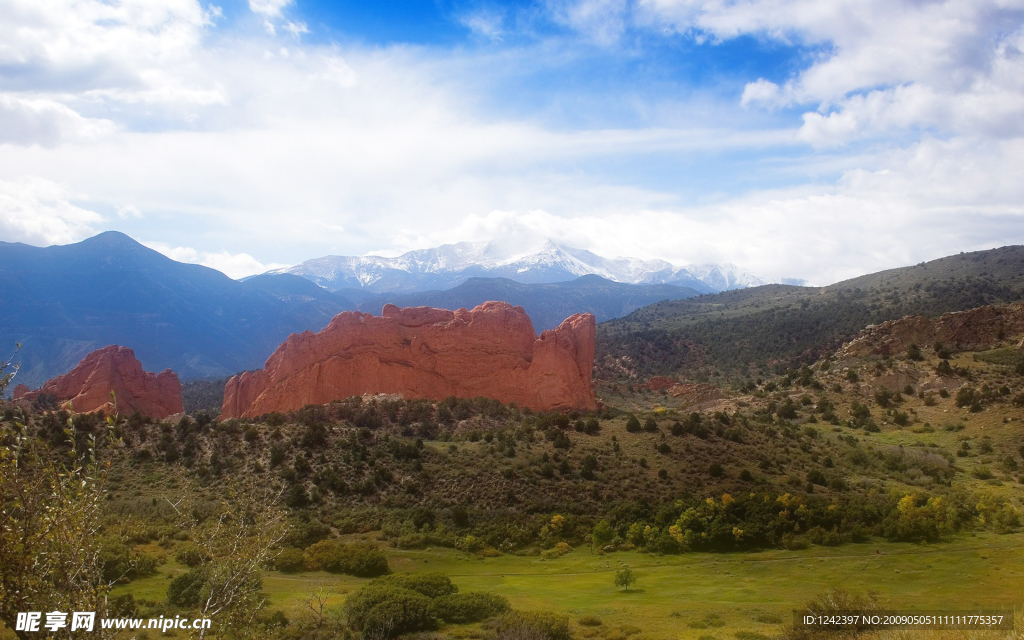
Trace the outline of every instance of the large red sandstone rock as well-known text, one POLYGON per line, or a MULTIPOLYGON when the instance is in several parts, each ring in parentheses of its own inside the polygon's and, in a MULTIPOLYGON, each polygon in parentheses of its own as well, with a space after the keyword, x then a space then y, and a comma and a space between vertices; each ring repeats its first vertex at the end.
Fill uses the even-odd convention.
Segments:
POLYGON ((226 385, 221 418, 229 418, 295 410, 309 404, 321 404, 355 395, 371 393, 400 394, 407 398, 488 397, 537 410, 572 408, 593 409, 597 406, 591 386, 596 322, 592 314, 577 314, 537 337, 530 319, 522 307, 491 301, 470 310, 451 311, 426 307, 401 308, 386 304, 380 317, 358 312, 341 312, 320 333, 291 334, 267 361, 264 369, 235 376, 226 385))
POLYGON ((908 316, 868 327, 840 349, 839 358, 872 355, 894 355, 905 353, 910 344, 914 343, 921 347, 931 346, 936 341, 956 350, 979 350, 993 347, 1005 340, 1018 338, 1024 334, 1024 302, 1006 305, 989 305, 965 311, 947 313, 934 320, 921 316, 908 316))
POLYGON ((55 396, 59 402, 70 401, 73 411, 85 413, 96 411, 110 412, 113 408, 110 395, 112 390, 116 398, 116 410, 123 415, 138 411, 158 420, 183 411, 181 388, 177 375, 169 369, 157 374, 143 371, 141 363, 137 360, 132 349, 111 345, 90 353, 70 372, 49 381, 37 390, 31 391, 19 388, 15 398, 31 401, 44 394, 55 396))

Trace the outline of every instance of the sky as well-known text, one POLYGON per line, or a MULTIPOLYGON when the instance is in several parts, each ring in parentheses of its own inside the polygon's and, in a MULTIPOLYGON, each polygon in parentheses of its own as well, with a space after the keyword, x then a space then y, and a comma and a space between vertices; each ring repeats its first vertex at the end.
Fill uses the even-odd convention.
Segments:
POLYGON ((731 262, 768 279, 799 278, 818 284, 967 251, 1024 243, 1024 0, 358 0, 0 0, 0 240, 42 246, 75 242, 107 230, 119 230, 177 260, 200 263, 239 277, 325 255, 393 255, 452 242, 520 238, 526 243, 546 239, 609 257, 659 258, 678 264, 731 262))

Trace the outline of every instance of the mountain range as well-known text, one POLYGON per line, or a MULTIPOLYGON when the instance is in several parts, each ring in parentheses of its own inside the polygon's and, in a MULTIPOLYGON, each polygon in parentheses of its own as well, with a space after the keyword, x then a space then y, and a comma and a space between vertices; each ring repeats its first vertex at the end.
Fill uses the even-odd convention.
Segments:
POLYGON ((115 343, 132 348, 147 370, 173 369, 183 378, 216 377, 259 366, 289 333, 322 327, 339 312, 352 305, 294 275, 241 283, 211 268, 176 262, 120 233, 106 232, 75 244, 41 248, 18 243, 0 242, 0 300, 4 301, 0 321, 0 346, 6 352, 21 343, 16 359, 21 365, 16 381, 34 387, 74 367, 88 352, 115 343))
MULTIPOLYGON (((339 312, 356 309, 379 314, 384 304, 471 307, 487 300, 502 300, 525 307, 539 333, 575 312, 593 312, 598 320, 598 374, 607 377, 680 373, 699 377, 732 372, 747 373, 808 361, 832 349, 867 325, 915 313, 929 316, 994 303, 1024 300, 1024 247, 1017 246, 965 254, 868 275, 821 288, 774 284, 744 287, 709 295, 704 279, 700 288, 658 283, 626 283, 607 278, 657 279, 651 262, 603 260, 586 253, 590 266, 605 264, 604 274, 587 274, 556 283, 524 282, 509 278, 469 276, 467 262, 434 260, 433 272, 420 263, 421 283, 466 278, 445 290, 373 292, 381 279, 362 287, 332 291, 296 273, 269 273, 238 281, 203 266, 176 262, 120 233, 106 232, 75 244, 43 248, 0 241, 0 350, 9 352, 20 342, 18 382, 34 387, 70 369, 91 351, 111 343, 131 347, 148 371, 175 370, 183 380, 212 379, 259 367, 290 333, 321 329, 339 312)), ((556 277, 553 257, 570 255, 564 248, 549 247, 550 251, 523 256, 502 266, 527 278, 556 277)), ((735 286, 753 276, 726 269, 718 271, 719 285, 735 286)), ((715 283, 710 271, 702 276, 715 283)))
POLYGON ((322 329, 337 313, 358 308, 378 315, 387 302, 404 305, 473 306, 487 300, 502 299, 523 306, 532 317, 537 332, 556 326, 571 313, 591 311, 600 321, 616 317, 656 301, 697 295, 698 290, 670 285, 635 285, 612 282, 594 275, 554 284, 526 284, 498 278, 478 278, 463 282, 452 290, 381 294, 357 289, 358 301, 292 273, 269 273, 238 281, 207 267, 177 262, 118 232, 106 232, 75 244, 41 248, 18 243, 0 243, 0 299, 4 304, 0 322, 0 348, 13 350, 16 343, 23 345, 15 360, 21 364, 16 381, 34 387, 73 368, 87 353, 112 343, 133 348, 146 370, 174 369, 183 380, 219 378, 243 370, 262 367, 266 359, 290 333, 322 329))
POLYGON ((507 279, 524 284, 546 284, 570 281, 585 275, 596 275, 613 282, 638 285, 666 284, 689 288, 702 294, 762 285, 766 281, 732 264, 708 264, 679 267, 662 260, 644 260, 633 258, 604 258, 589 251, 558 245, 548 240, 525 249, 499 241, 483 242, 464 242, 408 252, 397 257, 365 256, 329 256, 308 260, 298 265, 268 272, 272 274, 293 274, 308 279, 325 288, 360 301, 367 298, 367 293, 405 293, 451 289, 474 277, 507 279))
POLYGON ((409 293, 388 293, 357 304, 359 310, 379 314, 384 304, 391 303, 400 306, 428 306, 451 309, 472 308, 488 300, 500 300, 523 307, 530 317, 537 332, 556 327, 566 318, 575 313, 593 313, 598 323, 619 317, 656 302, 689 298, 701 293, 691 288, 665 284, 643 284, 633 285, 616 282, 591 274, 566 282, 543 284, 526 284, 503 278, 472 278, 450 290, 409 293))

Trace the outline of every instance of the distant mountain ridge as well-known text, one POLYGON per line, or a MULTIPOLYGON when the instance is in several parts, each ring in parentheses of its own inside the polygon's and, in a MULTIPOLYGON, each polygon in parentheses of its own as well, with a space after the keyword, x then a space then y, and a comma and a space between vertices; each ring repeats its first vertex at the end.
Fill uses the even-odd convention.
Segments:
POLYGON ((403 307, 412 306, 429 306, 448 309, 471 308, 490 300, 499 300, 523 307, 529 316, 537 332, 557 327, 566 318, 575 313, 592 312, 599 323, 619 317, 656 302, 689 298, 701 293, 691 288, 660 284, 648 284, 634 285, 614 282, 596 275, 586 275, 568 282, 541 284, 524 284, 503 278, 472 278, 449 290, 412 293, 396 293, 384 294, 358 304, 359 310, 376 314, 388 303, 403 307))
POLYGON ((351 304, 297 277, 274 276, 247 283, 236 281, 211 268, 176 262, 119 232, 106 232, 78 243, 40 248, 19 243, 0 242, 0 298, 5 306, 0 318, 0 347, 5 353, 22 344, 16 360, 22 364, 16 380, 34 388, 58 374, 66 373, 91 351, 113 343, 133 349, 146 370, 159 371, 170 367, 183 378, 217 377, 261 366, 273 349, 292 332, 321 328, 351 304), (278 292, 266 291, 263 287, 277 288, 278 292))
POLYGON ((914 265, 868 274, 824 287, 805 287, 776 284, 654 304, 597 326, 598 376, 613 378, 628 373, 642 378, 651 375, 679 374, 701 379, 718 375, 754 378, 770 370, 810 363, 832 352, 867 326, 912 315, 937 317, 944 313, 1024 300, 1024 246, 1017 245, 950 256, 914 265))
POLYGON ((329 256, 308 260, 298 265, 268 272, 272 274, 292 274, 306 278, 327 289, 349 295, 351 291, 407 293, 451 289, 474 277, 487 278, 504 278, 525 284, 546 284, 570 281, 584 275, 596 275, 613 282, 628 284, 666 284, 689 288, 703 294, 762 285, 764 280, 732 264, 709 264, 680 267, 662 260, 644 260, 633 258, 604 258, 586 250, 562 246, 549 241, 526 250, 516 250, 499 241, 485 242, 464 242, 408 252, 397 257, 367 256, 329 256))
POLYGON ((271 273, 236 281, 215 270, 198 265, 177 262, 118 232, 107 232, 74 244, 41 248, 18 243, 0 243, 0 299, 5 303, 0 319, 0 349, 12 350, 16 342, 23 345, 16 359, 22 365, 16 380, 35 389, 47 380, 72 369, 89 352, 113 343, 133 349, 146 370, 173 369, 184 380, 219 378, 263 366, 266 359, 289 334, 322 329, 338 313, 358 307, 378 315, 386 301, 404 305, 430 305, 450 308, 473 307, 487 300, 504 300, 527 309, 538 332, 555 326, 573 313, 590 311, 605 321, 654 302, 697 295, 693 289, 667 285, 628 285, 591 276, 557 284, 524 284, 495 278, 471 280, 450 291, 384 295, 353 288, 354 299, 331 291, 295 274, 271 273))

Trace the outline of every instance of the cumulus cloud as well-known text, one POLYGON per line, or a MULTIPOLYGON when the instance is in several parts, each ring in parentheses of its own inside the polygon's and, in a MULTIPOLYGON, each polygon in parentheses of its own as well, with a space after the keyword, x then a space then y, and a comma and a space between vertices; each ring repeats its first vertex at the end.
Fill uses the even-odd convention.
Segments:
POLYGON ((172 246, 162 242, 141 242, 146 246, 176 261, 201 265, 215 269, 234 279, 263 273, 269 270, 291 266, 286 264, 272 263, 263 263, 246 253, 233 254, 225 250, 212 252, 208 251, 199 251, 190 247, 172 246))
MULTIPOLYGON (((303 23, 284 19, 288 2, 254 2, 245 29, 208 42, 215 15, 194 0, 82 0, 62 8, 16 0, 20 11, 0 14, 0 145, 0 178, 7 186, 0 238, 46 243, 73 241, 114 223, 134 226, 133 235, 159 239, 166 255, 220 269, 236 277, 328 253, 359 254, 378 247, 398 251, 469 239, 503 238, 527 246, 546 238, 606 255, 666 259, 677 263, 734 262, 771 277, 801 277, 817 283, 1022 238, 1024 150, 1019 144, 1022 109, 1021 34, 1012 23, 1017 0, 923 3, 773 1, 764 2, 553 0, 546 4, 558 22, 579 30, 585 40, 614 47, 630 29, 647 27, 714 42, 749 34, 807 48, 813 57, 789 79, 742 78, 726 103, 638 103, 640 124, 619 125, 604 112, 598 126, 581 119, 568 128, 546 123, 544 108, 507 107, 509 85, 547 66, 554 45, 516 46, 483 58, 463 49, 440 53, 429 48, 325 45, 289 39, 287 50, 260 30, 262 20, 298 38, 303 23), (47 179, 36 195, 15 177, 29 173, 47 179), (890 141, 844 152, 844 144, 887 135, 890 141), (82 195, 112 220, 81 209, 82 195), (737 176, 710 187, 703 184, 729 171, 737 176), (33 38, 22 35, 26 24, 39 25, 33 38), (677 104, 696 115, 679 118, 677 104), (906 42, 895 34, 907 25, 906 42)), ((483 38, 501 38, 513 21, 462 19, 483 38)))
POLYGON ((33 175, 12 181, 0 180, 0 240, 38 245, 66 244, 79 241, 96 233, 94 226, 104 221, 102 216, 90 210, 74 205, 70 201, 82 197, 66 186, 33 175))
POLYGON ((52 100, 44 98, 28 99, 0 93, 0 144, 37 145, 52 147, 64 141, 84 141, 93 140, 115 132, 117 127, 111 120, 96 118, 86 118, 64 105, 52 100))
POLYGON ((1024 58, 1022 52, 1024 1, 987 0, 926 2, 878 0, 838 0, 827 2, 796 0, 721 2, 714 0, 644 0, 638 10, 650 24, 667 25, 681 33, 701 32, 722 40, 748 34, 822 49, 815 60, 781 87, 763 79, 745 86, 742 104, 817 104, 817 109, 804 115, 803 139, 818 145, 840 144, 859 137, 884 135, 901 128, 935 128, 952 133, 979 135, 1019 135, 1024 109, 1024 58))

